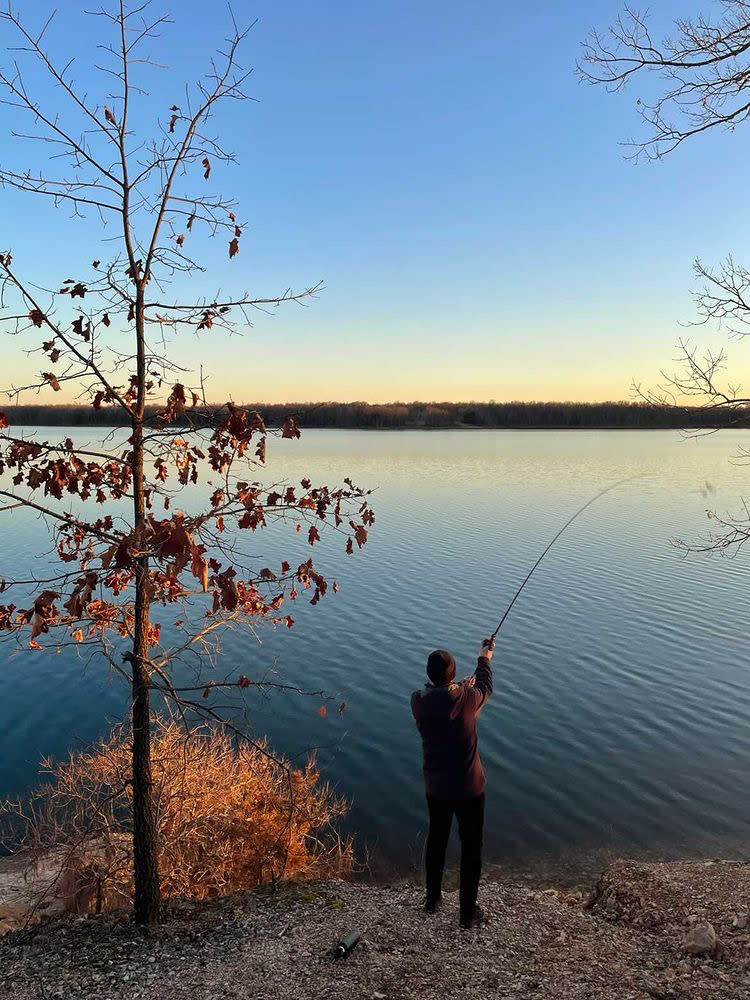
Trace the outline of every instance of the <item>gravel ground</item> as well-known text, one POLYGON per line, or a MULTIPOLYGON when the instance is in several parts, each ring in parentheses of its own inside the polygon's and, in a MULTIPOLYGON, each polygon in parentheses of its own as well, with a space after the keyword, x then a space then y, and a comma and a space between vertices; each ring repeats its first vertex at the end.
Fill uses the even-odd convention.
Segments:
POLYGON ((750 931, 747 923, 750 865, 717 863, 646 865, 618 862, 608 867, 590 897, 499 882, 483 883, 479 896, 489 921, 471 932, 457 929, 457 893, 446 893, 443 910, 434 917, 423 916, 421 889, 407 884, 389 886, 332 882, 283 888, 275 894, 253 891, 206 904, 174 903, 164 924, 147 934, 132 926, 125 915, 54 921, 0 938, 0 997, 14 1000, 147 998, 154 1000, 239 998, 243 1000, 436 998, 516 1000, 736 1000, 750 996, 750 931), (710 919, 720 942, 712 956, 687 956, 684 950, 685 937, 692 925, 710 919), (339 935, 352 927, 362 932, 362 944, 346 959, 334 961, 327 954, 339 935))

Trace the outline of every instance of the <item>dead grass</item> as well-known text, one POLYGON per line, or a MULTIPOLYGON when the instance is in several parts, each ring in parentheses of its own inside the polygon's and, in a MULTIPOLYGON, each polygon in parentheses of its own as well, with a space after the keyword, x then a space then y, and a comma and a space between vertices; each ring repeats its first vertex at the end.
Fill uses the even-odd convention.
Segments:
MULTIPOLYGON (((336 835, 333 823, 345 813, 348 805, 321 782, 313 760, 298 770, 274 758, 261 746, 238 745, 222 730, 206 727, 188 733, 174 721, 156 721, 151 754, 160 834, 160 867, 163 897, 203 899, 278 880, 341 877, 352 869, 352 844, 336 835)), ((131 750, 127 730, 119 728, 90 752, 76 752, 58 764, 44 763, 49 779, 24 802, 6 803, 0 817, 21 832, 21 848, 34 863, 55 858, 58 871, 52 887, 45 890, 63 898, 66 908, 75 912, 98 912, 129 904, 132 896, 131 823, 129 771, 131 750)))

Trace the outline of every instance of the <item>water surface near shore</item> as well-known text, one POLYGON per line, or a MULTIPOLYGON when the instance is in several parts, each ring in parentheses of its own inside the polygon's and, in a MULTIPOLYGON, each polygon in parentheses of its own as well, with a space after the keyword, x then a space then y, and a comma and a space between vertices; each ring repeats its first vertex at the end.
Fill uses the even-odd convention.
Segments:
MULTIPOLYGON (((378 519, 366 549, 349 559, 340 540, 322 545, 316 560, 342 587, 314 608, 298 603, 294 630, 228 635, 224 647, 225 662, 252 675, 272 668, 283 682, 333 691, 348 710, 319 717, 318 701, 278 694, 252 703, 252 724, 286 754, 297 757, 316 746, 322 771, 353 804, 348 826, 364 836, 382 862, 406 867, 418 861, 425 829, 419 743, 409 711, 409 694, 422 683, 423 660, 434 646, 453 649, 464 672, 471 671, 478 639, 492 629, 525 574, 554 532, 587 498, 612 481, 636 475, 580 516, 542 563, 504 627, 495 658, 495 694, 481 719, 481 743, 489 784, 485 843, 488 861, 515 865, 520 859, 569 858, 589 852, 674 856, 742 853, 750 815, 750 671, 747 632, 749 562, 743 552, 735 559, 682 555, 669 544, 675 534, 696 540, 710 529, 704 510, 738 511, 750 470, 730 461, 748 434, 730 431, 686 442, 674 431, 449 431, 421 432, 308 431, 298 443, 279 442, 270 449, 269 477, 333 482, 347 476, 378 489, 373 501, 378 519)), ((0 706, 0 795, 19 792, 34 780, 38 757, 92 740, 126 710, 128 692, 100 666, 73 654, 14 653, 2 648, 6 696, 0 706)), ((43 521, 16 510, 0 521, 0 574, 9 579, 31 560, 38 573, 48 564, 49 535, 43 521)), ((304 552, 294 533, 276 530, 248 538, 247 548, 268 562, 304 552)), ((33 428, 30 434, 92 442, 102 431, 33 428)))

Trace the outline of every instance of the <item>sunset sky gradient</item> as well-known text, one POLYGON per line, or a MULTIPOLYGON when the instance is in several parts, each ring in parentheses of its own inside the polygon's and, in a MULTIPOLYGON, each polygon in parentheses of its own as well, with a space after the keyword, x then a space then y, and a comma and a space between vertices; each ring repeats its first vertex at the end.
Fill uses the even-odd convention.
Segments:
MULTIPOLYGON (((261 0, 237 6, 238 16, 259 18, 246 45, 244 63, 255 68, 249 92, 258 100, 234 107, 220 122, 241 166, 214 172, 221 189, 236 194, 248 226, 237 260, 211 250, 206 263, 216 263, 206 288, 247 287, 261 295, 324 280, 326 290, 306 308, 291 305, 272 317, 261 314, 242 338, 184 336, 175 352, 187 366, 206 365, 211 398, 244 400, 547 399, 627 399, 632 378, 654 381, 675 354, 674 343, 682 334, 708 345, 726 342, 722 333, 702 328, 688 332, 678 324, 693 318, 691 261, 697 254, 712 263, 730 252, 750 263, 747 169, 750 129, 708 136, 656 164, 629 164, 619 141, 639 132, 634 88, 616 97, 578 83, 573 72, 580 42, 591 27, 607 25, 618 5, 593 1, 516 5, 480 0, 467 5, 432 0, 368 3, 261 0)), ((60 282, 81 263, 106 254, 95 217, 79 224, 44 201, 1 190, 0 249, 11 248, 22 275, 41 284, 60 282)), ((154 113, 162 116, 227 33, 228 19, 221 4, 182 0, 155 56, 169 65, 165 73, 144 72, 154 113)), ((104 23, 70 10, 85 6, 71 3, 60 14, 49 47, 64 62, 75 54, 75 76, 91 96, 112 87, 91 71, 104 23)), ((40 357, 24 358, 20 341, 3 339, 4 383, 39 369, 40 357)), ((39 165, 40 150, 15 142, 0 153, 3 167, 39 165)), ((673 16, 693 12, 692 0, 654 2, 653 24, 666 31, 673 16)), ((748 367, 746 345, 735 342, 728 346, 735 382, 748 367)), ((49 9, 47 0, 26 0, 23 17, 39 26, 49 9)), ((16 121, 2 108, 3 140, 16 121)), ((0 25, 0 43, 12 42, 7 27, 0 25)))

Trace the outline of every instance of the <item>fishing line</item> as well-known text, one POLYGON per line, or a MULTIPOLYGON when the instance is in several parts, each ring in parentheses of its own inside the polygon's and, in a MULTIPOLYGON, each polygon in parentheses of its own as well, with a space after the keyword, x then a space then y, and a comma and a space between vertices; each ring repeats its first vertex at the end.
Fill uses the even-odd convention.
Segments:
POLYGON ((551 548, 568 527, 589 507, 604 495, 617 487, 639 477, 628 477, 609 485, 591 498, 573 514, 559 530, 547 545, 531 568, 512 599, 491 637, 495 639, 514 605, 524 588, 539 565, 551 548))

